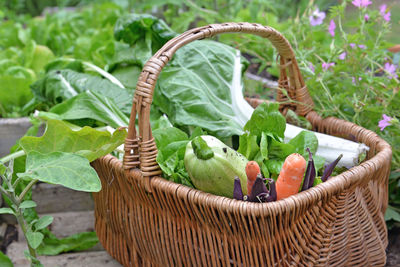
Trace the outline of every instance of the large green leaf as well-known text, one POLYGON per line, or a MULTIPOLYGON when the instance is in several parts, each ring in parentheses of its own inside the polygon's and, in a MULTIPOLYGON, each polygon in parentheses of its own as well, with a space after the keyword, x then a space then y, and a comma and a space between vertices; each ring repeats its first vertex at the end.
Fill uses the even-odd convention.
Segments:
POLYGON ((94 246, 99 241, 97 236, 95 232, 84 232, 76 234, 67 237, 62 239, 58 239, 53 236, 49 238, 45 237, 44 242, 38 249, 38 253, 41 255, 57 255, 63 252, 75 251, 86 250, 94 246))
POLYGON ((126 115, 122 113, 118 106, 110 99, 102 95, 98 94, 94 92, 88 91, 80 94, 57 105, 50 109, 50 112, 60 115, 59 118, 63 120, 71 120, 88 118, 97 120, 107 124, 114 128, 117 128, 123 126, 127 126, 129 123, 129 119, 126 115))
POLYGON ((174 124, 197 126, 202 128, 221 138, 229 137, 235 134, 243 134, 242 128, 236 121, 236 117, 232 107, 231 94, 230 90, 233 80, 233 71, 235 60, 235 50, 228 46, 214 41, 204 40, 188 44, 177 51, 172 61, 162 71, 155 90, 154 102, 169 118, 174 124))
POLYGON ((131 109, 132 93, 127 90, 118 86, 106 79, 88 74, 78 72, 68 69, 63 69, 59 70, 53 70, 46 74, 46 76, 36 82, 32 86, 32 91, 38 100, 44 102, 48 102, 53 104, 57 104, 73 97, 83 92, 90 91, 100 94, 113 100, 119 107, 122 111, 129 114, 131 109))
POLYGON ((54 184, 59 184, 75 190, 89 192, 97 192, 101 190, 101 184, 98 176, 95 170, 90 166, 90 162, 82 156, 70 153, 60 152, 55 152, 44 154, 34 151, 32 151, 27 154, 26 165, 26 172, 17 174, 19 177, 24 178, 36 179, 43 182, 54 184))
POLYGON ((5 267, 13 267, 13 264, 11 260, 4 254, 0 250, 0 266, 5 267))
POLYGON ((119 128, 112 134, 107 131, 100 131, 86 126, 76 131, 71 129, 65 122, 57 120, 49 120, 44 135, 40 137, 26 136, 20 140, 20 144, 26 153, 36 151, 44 154, 58 151, 75 153, 85 157, 90 161, 94 160, 109 153, 124 142, 127 133, 125 128, 119 128))

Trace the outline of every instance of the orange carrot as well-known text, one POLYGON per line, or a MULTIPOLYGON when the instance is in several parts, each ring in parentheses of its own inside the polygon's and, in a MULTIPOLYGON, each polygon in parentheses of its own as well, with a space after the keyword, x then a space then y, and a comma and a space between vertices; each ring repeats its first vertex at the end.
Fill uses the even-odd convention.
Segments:
POLYGON ((303 178, 307 163, 305 159, 301 155, 297 153, 293 153, 286 158, 276 183, 277 200, 285 198, 295 194, 299 192, 300 186, 303 178))
POLYGON ((251 191, 258 174, 260 174, 260 168, 257 162, 255 161, 249 161, 246 165, 245 171, 247 176, 247 193, 249 197, 251 195, 251 191))

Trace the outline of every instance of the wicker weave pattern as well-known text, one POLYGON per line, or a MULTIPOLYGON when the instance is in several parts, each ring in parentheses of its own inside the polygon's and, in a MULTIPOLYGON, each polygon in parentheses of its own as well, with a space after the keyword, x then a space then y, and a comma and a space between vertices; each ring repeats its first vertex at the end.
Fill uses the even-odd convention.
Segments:
MULTIPOLYGON (((383 215, 387 206, 387 191, 392 149, 386 142, 370 131, 351 123, 334 118, 323 119, 310 109, 304 113, 317 131, 353 139, 368 145, 370 149, 365 162, 313 188, 277 202, 269 203, 249 203, 212 195, 171 182, 154 175, 160 173, 154 160, 157 150, 152 139, 149 118, 152 91, 159 72, 179 47, 191 41, 226 31, 239 31, 253 33, 269 38, 281 54, 281 86, 289 91, 288 95, 296 99, 307 98, 306 90, 290 47, 282 36, 271 28, 246 23, 240 24, 231 23, 219 25, 213 25, 189 31, 168 42, 149 62, 140 76, 134 102, 124 163, 109 155, 92 163, 102 180, 102 191, 94 194, 96 223, 96 230, 101 242, 108 252, 125 266, 384 266, 386 260, 387 230, 383 215), (134 120, 138 113, 140 134, 136 134, 134 120)), ((282 107, 282 113, 287 108, 295 108, 298 113, 303 105, 282 107)), ((312 101, 307 99, 305 106, 312 107, 312 101)), ((256 105, 261 101, 253 100, 251 104, 256 105)))

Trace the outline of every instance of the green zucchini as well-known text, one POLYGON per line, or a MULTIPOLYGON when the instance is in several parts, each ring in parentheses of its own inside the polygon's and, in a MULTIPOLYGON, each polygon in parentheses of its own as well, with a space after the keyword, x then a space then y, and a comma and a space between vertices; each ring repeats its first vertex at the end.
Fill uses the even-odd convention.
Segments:
POLYGON ((223 143, 215 137, 207 135, 195 137, 191 142, 190 141, 187 145, 184 158, 185 167, 195 187, 200 190, 217 195, 233 198, 234 180, 236 176, 240 178, 243 194, 247 195, 247 177, 245 171, 245 167, 248 161, 244 156, 223 143))

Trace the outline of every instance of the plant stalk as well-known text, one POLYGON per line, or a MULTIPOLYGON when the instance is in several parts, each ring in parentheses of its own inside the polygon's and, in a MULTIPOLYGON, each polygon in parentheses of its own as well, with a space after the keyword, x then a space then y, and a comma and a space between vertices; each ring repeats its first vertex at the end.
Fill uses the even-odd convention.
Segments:
POLYGON ((5 156, 6 157, 0 158, 0 162, 4 163, 16 158, 23 156, 26 154, 24 150, 20 150, 5 156))
POLYGON ((23 200, 28 191, 29 191, 36 182, 38 182, 38 180, 36 179, 34 180, 32 180, 24 189, 18 198, 19 203, 21 203, 23 200))

